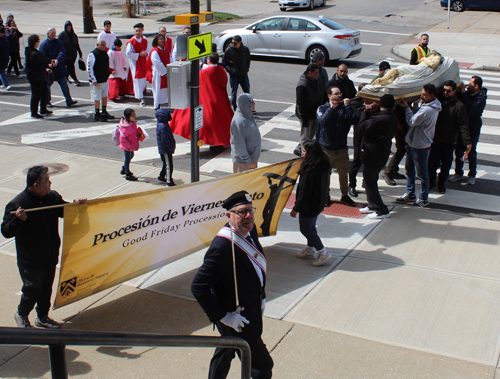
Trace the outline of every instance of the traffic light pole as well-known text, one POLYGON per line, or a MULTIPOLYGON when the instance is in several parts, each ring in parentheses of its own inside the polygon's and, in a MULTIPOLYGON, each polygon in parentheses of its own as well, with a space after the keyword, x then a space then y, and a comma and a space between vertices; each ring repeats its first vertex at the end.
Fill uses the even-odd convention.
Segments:
MULTIPOLYGON (((195 130, 195 109, 199 104, 199 59, 191 61, 191 104, 190 111, 191 143, 191 182, 195 182, 199 181, 199 167, 200 163, 198 142, 199 138, 199 131, 195 130)), ((198 15, 200 12, 200 0, 191 0, 191 13, 198 15)), ((199 23, 191 25, 191 35, 197 35, 200 31, 199 23)))

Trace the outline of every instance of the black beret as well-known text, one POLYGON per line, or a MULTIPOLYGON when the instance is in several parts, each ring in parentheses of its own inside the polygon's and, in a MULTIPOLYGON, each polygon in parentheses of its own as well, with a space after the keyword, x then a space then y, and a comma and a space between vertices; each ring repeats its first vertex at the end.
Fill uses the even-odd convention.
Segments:
POLYGON ((222 206, 225 209, 229 211, 230 210, 239 205, 248 204, 252 205, 252 201, 251 195, 247 192, 243 190, 235 193, 228 197, 224 202, 222 206))
POLYGON ((144 28, 144 24, 142 23, 138 23, 134 25, 133 28, 138 28, 136 27, 143 28, 144 28))
POLYGON ((382 107, 389 109, 394 108, 395 104, 395 100, 393 95, 389 94, 384 94, 380 99, 379 106, 382 107))

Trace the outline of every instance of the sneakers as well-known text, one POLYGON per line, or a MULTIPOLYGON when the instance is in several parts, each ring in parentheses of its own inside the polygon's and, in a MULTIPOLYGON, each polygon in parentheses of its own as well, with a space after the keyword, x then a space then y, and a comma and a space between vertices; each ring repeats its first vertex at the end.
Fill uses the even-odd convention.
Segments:
POLYGON ((370 219, 381 219, 390 218, 390 213, 384 214, 371 213, 370 215, 369 213, 367 217, 370 219))
POLYGON ((405 193, 404 195, 396 199, 396 202, 399 203, 415 202, 416 200, 416 196, 415 194, 405 193))
POLYGON ((43 116, 39 114, 33 114, 32 113, 31 118, 36 119, 44 119, 44 116, 43 116))
POLYGON ((295 255, 297 257, 295 258, 304 259, 313 259, 317 258, 318 253, 316 249, 314 247, 310 247, 308 246, 300 252, 295 255))
POLYGON ((460 175, 456 174, 448 178, 448 181, 453 182, 457 182, 462 180, 463 179, 463 175, 460 175))
POLYGON ((53 114, 53 111, 45 110, 43 111, 41 111, 40 114, 43 115, 49 115, 53 114))
POLYGON ((413 205, 416 206, 421 207, 425 207, 429 204, 427 200, 424 200, 419 198, 419 199, 414 202, 413 205))
POLYGON ((167 181, 165 177, 160 176, 156 179, 159 181, 166 183, 167 181))
POLYGON ((375 212, 375 211, 371 209, 367 206, 367 207, 362 208, 359 210, 361 214, 370 214, 375 212))
POLYGON ((35 321, 35 325, 40 328, 53 329, 59 329, 61 328, 61 324, 52 319, 47 316, 43 317, 37 317, 35 321))
POLYGON ((327 252, 325 248, 321 249, 323 250, 318 251, 318 256, 316 260, 312 262, 312 265, 316 267, 317 267, 321 266, 329 261, 333 258, 332 255, 327 252))
POLYGON ((73 106, 74 105, 78 103, 79 102, 75 100, 71 100, 71 101, 67 103, 67 107, 73 106))
POLYGON ((7 92, 8 91, 12 89, 12 86, 10 85, 5 88, 7 92))
POLYGON ((468 185, 475 185, 476 181, 476 178, 474 177, 468 177, 467 182, 468 185))
POLYGON ((340 202, 346 205, 350 206, 354 206, 357 204, 347 195, 343 195, 340 200, 340 202))
POLYGON ((80 81, 76 81, 75 80, 74 85, 78 87, 79 85, 80 87, 81 82, 80 81))
POLYGON ((100 113, 95 113, 94 116, 94 121, 101 122, 107 122, 108 118, 107 120, 106 116, 99 112, 100 113))
POLYGON ((144 99, 141 99, 140 104, 140 106, 145 107, 146 105, 146 103, 144 99))
POLYGON ((102 111, 99 113, 107 119, 107 120, 111 120, 115 119, 115 116, 110 115, 107 111, 102 111))
POLYGON ((32 328, 32 325, 31 325, 28 317, 26 316, 20 316, 18 312, 16 312, 14 316, 16 323, 19 328, 32 328))
POLYGON ((136 181, 139 179, 136 177, 132 174, 128 174, 125 179, 129 181, 136 181))
POLYGON ((167 187, 172 187, 177 185, 175 183, 172 179, 170 182, 169 180, 166 184, 167 187))
POLYGON ((395 181, 392 177, 385 173, 382 173, 382 176, 386 183, 390 186, 395 186, 397 185, 395 181))
POLYGON ((356 189, 354 188, 356 187, 348 187, 348 191, 349 195, 351 195, 353 197, 358 197, 358 193, 356 189))
POLYGON ((397 179, 404 180, 406 179, 406 176, 402 174, 399 173, 399 172, 395 172, 391 174, 391 176, 393 179, 397 179))

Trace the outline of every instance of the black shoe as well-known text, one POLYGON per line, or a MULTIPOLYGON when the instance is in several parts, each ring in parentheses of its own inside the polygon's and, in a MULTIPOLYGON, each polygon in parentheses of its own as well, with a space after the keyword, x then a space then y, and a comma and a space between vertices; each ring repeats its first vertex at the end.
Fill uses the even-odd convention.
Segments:
POLYGON ((294 149, 293 153, 299 157, 303 156, 302 155, 302 148, 300 144, 294 149))
POLYGON ((349 195, 351 195, 353 197, 358 197, 358 193, 356 189, 354 188, 356 187, 349 187, 348 190, 349 195))
POLYGON ((40 112, 42 116, 43 115, 49 115, 53 114, 53 111, 45 110, 40 112))
POLYGON ((327 195, 325 203, 325 207, 329 207, 332 203, 331 199, 329 195, 327 195))
POLYGON ((391 176, 394 179, 399 179, 401 180, 406 179, 406 176, 402 174, 398 173, 400 172, 394 172, 396 173, 392 173, 391 176))
POLYGON ((103 122, 107 122, 107 118, 103 115, 100 113, 95 113, 94 116, 94 121, 103 122))
POLYGON ((47 107, 52 108, 54 108, 54 105, 51 104, 51 102, 48 102, 47 107))
POLYGON ((346 205, 351 206, 356 206, 356 203, 347 195, 343 195, 340 200, 340 202, 346 205))
POLYGON ((438 188, 439 193, 442 194, 446 193, 446 189, 444 183, 438 182, 437 186, 438 188))
POLYGON ((218 152, 222 152, 224 150, 224 146, 223 145, 219 145, 217 146, 211 146, 209 147, 210 151, 218 152))
POLYGON ((38 119, 44 119, 44 116, 43 116, 39 114, 33 114, 32 113, 31 118, 38 119))
POLYGON ((395 186, 397 185, 394 179, 389 175, 385 173, 382 173, 382 177, 389 186, 395 186))
POLYGON ((35 325, 40 328, 53 329, 59 329, 61 328, 61 324, 59 323, 47 316, 43 317, 37 317, 35 321, 35 325))
POLYGON ((106 111, 102 111, 100 112, 102 116, 103 116, 108 120, 116 119, 114 118, 116 117, 111 115, 106 111))
POLYGON ((136 181, 139 179, 132 174, 128 174, 127 176, 126 174, 126 180, 131 181, 136 181))
POLYGON ((123 165, 120 172, 121 175, 125 175, 125 169, 123 165))
POLYGON ((78 103, 76 100, 71 100, 71 101, 67 103, 68 108, 69 107, 78 103))
POLYGON ((80 86, 81 82, 77 81, 75 81, 74 84, 76 86, 80 86))
POLYGON ((165 184, 169 187, 176 186, 176 185, 172 179, 165 184))
POLYGON ((165 182, 166 184, 167 181, 165 177, 160 176, 156 179, 158 179, 158 181, 165 182))

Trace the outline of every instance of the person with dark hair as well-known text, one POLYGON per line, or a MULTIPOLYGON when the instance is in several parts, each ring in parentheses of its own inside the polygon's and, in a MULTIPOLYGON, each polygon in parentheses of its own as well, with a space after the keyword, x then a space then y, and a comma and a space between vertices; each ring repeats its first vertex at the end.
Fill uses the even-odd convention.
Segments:
MULTIPOLYGON (((456 91, 459 99, 465 106, 467 111, 469 126, 471 141, 471 147, 467 156, 469 164, 469 170, 467 182, 468 185, 474 185, 476 181, 477 167, 477 146, 480 136, 482 124, 482 114, 486 105, 487 97, 487 88, 483 87, 483 82, 481 77, 473 75, 466 87, 463 83, 460 86, 460 91, 456 91)), ((449 180, 452 182, 462 181, 464 172, 463 170, 464 162, 462 160, 468 148, 466 142, 459 133, 455 153, 455 174, 449 180)))
POLYGON ((89 77, 91 100, 94 100, 95 109, 94 120, 104 122, 116 118, 107 112, 108 80, 110 74, 109 65, 109 57, 106 51, 106 42, 102 38, 97 40, 96 48, 88 55, 87 62, 87 70, 89 77), (99 110, 101 106, 102 101, 102 107, 101 111, 99 110))
POLYGON ((168 122, 172 120, 169 109, 158 109, 155 114, 157 121, 157 126, 156 130, 158 151, 163 164, 162 169, 159 174, 158 179, 160 181, 165 182, 168 187, 175 186, 173 179, 173 156, 176 146, 176 142, 168 122))
POLYGON ((348 69, 347 65, 342 63, 338 67, 336 72, 333 76, 331 80, 327 83, 325 87, 326 92, 330 87, 334 86, 339 88, 342 94, 342 100, 348 98, 346 99, 351 99, 355 97, 357 92, 353 82, 348 76, 348 69))
POLYGON ((38 35, 35 34, 28 37, 28 46, 25 50, 25 63, 27 71, 27 78, 30 84, 31 90, 31 99, 30 103, 31 117, 39 119, 44 118, 45 115, 49 115, 54 112, 47 110, 48 99, 47 76, 47 67, 52 67, 52 61, 37 49, 40 44, 40 39, 38 35), (40 114, 37 112, 40 107, 40 114))
POLYGON ((380 172, 386 163, 389 156, 393 137, 396 131, 398 121, 397 117, 394 113, 395 100, 393 95, 385 94, 380 99, 379 104, 373 103, 366 105, 365 110, 361 116, 358 126, 362 133, 363 138, 362 149, 363 176, 368 203, 367 207, 360 209, 361 213, 368 214, 368 218, 375 219, 390 218, 390 213, 387 207, 383 202, 379 192, 377 183, 380 172))
POLYGON ((376 80, 383 77, 387 71, 391 69, 390 63, 386 61, 382 61, 379 65, 379 73, 374 79, 373 78, 369 84, 371 84, 376 80))
POLYGON ((7 78, 6 71, 9 63, 10 45, 10 41, 6 35, 6 31, 3 25, 0 28, 0 79, 2 82, 1 88, 8 90, 12 89, 12 86, 10 86, 7 78))
POLYGON ((299 143, 292 153, 300 157, 302 153, 302 143, 315 138, 318 131, 318 122, 316 114, 317 108, 321 105, 322 98, 318 83, 318 79, 320 75, 320 69, 315 63, 310 63, 300 77, 296 87, 296 101, 295 114, 299 121, 301 129, 300 134, 300 139, 299 143))
POLYGON ((410 60, 410 65, 418 65, 422 59, 423 58, 427 56, 431 51, 428 47, 429 39, 429 35, 424 33, 421 36, 419 45, 413 49, 412 50, 410 60))
POLYGON ((447 80, 443 86, 443 96, 438 98, 442 105, 442 109, 437 119, 435 132, 428 161, 428 165, 430 188, 437 186, 440 193, 446 193, 445 184, 448 178, 459 133, 467 148, 467 154, 471 149, 471 143, 467 113, 465 106, 456 96, 457 88, 455 81, 447 80), (436 172, 440 166, 440 172, 436 179, 436 172))
POLYGON ((128 95, 127 90, 127 85, 126 81, 127 75, 127 66, 125 57, 121 49, 122 43, 120 39, 116 38, 114 41, 113 45, 107 52, 109 59, 109 68, 111 73, 108 79, 108 99, 120 99, 128 95))
MULTIPOLYGON (((60 240, 58 219, 64 217, 64 210, 62 206, 49 209, 35 210, 41 208, 57 205, 63 205, 67 203, 56 191, 51 190, 51 183, 48 168, 44 166, 35 166, 28 169, 26 189, 7 204, 1 228, 2 235, 6 238, 15 238, 17 257, 17 263, 23 284, 20 303, 14 316, 17 326, 21 328, 32 328, 28 315, 36 305, 37 317, 34 324, 41 328, 58 329, 61 325, 48 316, 51 303, 52 288, 59 256, 60 240)), ((81 204, 85 203, 86 199, 73 200, 81 204)))
MULTIPOLYGON (((267 276, 266 270, 267 264, 263 248, 259 242, 255 221, 255 209, 252 204, 252 197, 247 191, 239 191, 228 197, 221 206, 225 209, 228 222, 216 235, 205 255, 203 263, 195 275, 191 287, 191 292, 208 317, 216 326, 221 336, 242 338, 248 343, 251 353, 251 370, 253 378, 270 379, 272 375, 273 361, 262 339, 264 313, 266 298, 265 288, 267 276)), ((227 377, 237 349, 233 348, 217 348, 211 361, 208 375, 208 379, 222 379, 227 377)))
MULTIPOLYGON (((78 102, 71 98, 70 91, 68 85, 68 71, 64 60, 66 52, 63 42, 56 38, 56 30, 53 26, 47 29, 47 39, 40 44, 40 51, 47 57, 51 59, 52 63, 52 70, 54 82, 57 81, 65 98, 67 106, 70 107, 78 102)), ((49 102, 50 100, 50 87, 49 89, 49 102)))
POLYGON ((137 126, 137 117, 135 111, 130 108, 126 108, 120 121, 118 126, 120 134, 120 142, 119 146, 124 152, 124 164, 122 167, 120 174, 125 176, 126 180, 131 181, 137 181, 137 179, 130 170, 130 163, 134 156, 134 152, 139 149, 139 140, 141 136, 139 133, 137 126))
MULTIPOLYGON (((322 105, 317 109, 317 117, 319 125, 318 140, 323 149, 329 158, 331 167, 336 166, 338 174, 341 197, 340 201, 349 206, 355 206, 355 202, 348 196, 348 179, 349 157, 347 141, 348 135, 351 125, 356 124, 358 120, 354 109, 350 105, 350 99, 346 98, 342 101, 342 94, 339 88, 334 86, 328 89, 329 102, 322 105)), ((330 205, 330 195, 328 190, 326 198, 326 204, 330 205)), ((330 175, 328 181, 328 188, 330 188, 330 175)))
POLYGON ((129 68, 128 80, 133 81, 133 89, 136 99, 140 100, 140 106, 146 106, 146 103, 144 99, 144 93, 147 86, 147 82, 146 78, 147 74, 147 65, 146 63, 150 50, 147 39, 143 36, 144 26, 141 22, 134 25, 134 36, 127 42, 126 55, 129 61, 130 70, 129 68))
POLYGON ((79 86, 80 84, 76 74, 75 68, 75 64, 77 57, 77 52, 79 56, 79 61, 83 61, 82 52, 79 43, 78 37, 74 31, 72 24, 70 20, 66 21, 64 26, 64 30, 59 34, 58 39, 63 42, 66 51, 64 59, 68 72, 69 76, 73 79, 75 86, 79 86))
POLYGON ((435 132, 435 127, 438 115, 442 108, 439 100, 435 98, 436 92, 436 87, 432 84, 426 84, 423 87, 420 99, 422 103, 419 109, 417 102, 413 103, 415 108, 411 109, 406 101, 402 98, 400 106, 405 108, 405 114, 409 129, 405 139, 408 146, 405 165, 407 181, 406 193, 395 201, 399 203, 413 203, 414 206, 424 207, 428 205, 429 184, 428 163, 428 158, 435 132), (416 174, 421 181, 421 188, 419 198, 416 197, 416 174))
POLYGON ((168 93, 167 66, 170 62, 172 49, 172 42, 171 38, 163 36, 162 34, 159 34, 154 37, 152 44, 153 47, 150 52, 146 63, 147 71, 147 79, 152 85, 152 89, 154 101, 154 109, 159 109, 161 104, 165 104, 169 102, 168 93))
POLYGON ((304 142, 302 146, 304 160, 299 171, 300 179, 297 187, 295 204, 290 214, 294 219, 299 213, 299 221, 300 231, 307 240, 307 247, 295 255, 301 259, 314 259, 312 266, 320 266, 329 261, 333 257, 327 251, 318 235, 316 228, 316 222, 319 215, 325 207, 325 197, 328 191, 328 179, 330 175, 330 165, 328 157, 324 152, 317 140, 310 140, 304 142))
POLYGON ((10 62, 7 71, 9 75, 13 68, 18 78, 22 77, 19 70, 23 68, 21 63, 20 50, 20 46, 19 39, 24 36, 19 30, 14 20, 12 19, 7 22, 7 26, 10 30, 9 40, 10 42, 10 62))
MULTIPOLYGON (((173 62, 177 61, 177 52, 178 44, 177 41, 174 45, 172 52, 172 57, 171 61, 173 62)), ((191 35, 191 27, 188 25, 183 28, 183 32, 182 34, 187 36, 191 35)), ((185 58, 181 60, 186 60, 185 58)))
POLYGON ((221 64, 229 74, 230 78, 231 94, 231 103, 234 111, 238 105, 236 101, 237 97, 238 86, 241 86, 244 93, 250 93, 250 86, 248 74, 251 62, 250 51, 245 45, 243 45, 241 36, 235 35, 232 39, 232 43, 224 53, 224 56, 221 64))
POLYGON ((326 103, 324 102, 328 101, 327 91, 325 87, 328 80, 328 73, 324 67, 325 61, 325 57, 322 51, 316 51, 313 56, 311 62, 320 68, 320 73, 318 79, 318 89, 320 92, 321 100, 321 104, 326 103))
POLYGON ((102 39, 106 41, 106 51, 108 51, 113 46, 114 42, 117 38, 114 32, 111 31, 112 24, 110 20, 106 20, 103 22, 104 30, 100 32, 97 38, 98 39, 102 39))

